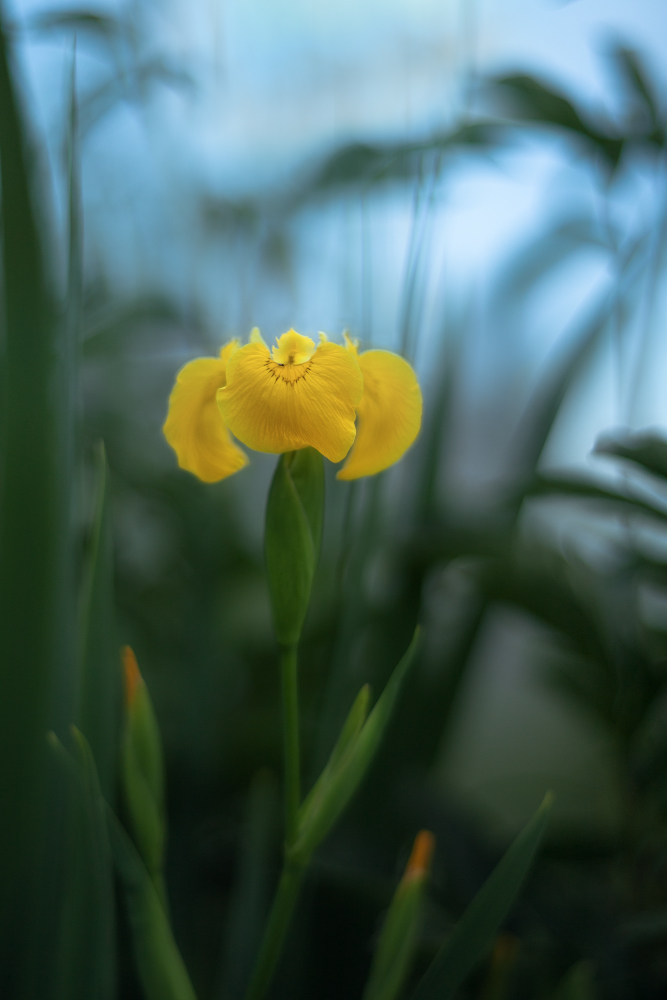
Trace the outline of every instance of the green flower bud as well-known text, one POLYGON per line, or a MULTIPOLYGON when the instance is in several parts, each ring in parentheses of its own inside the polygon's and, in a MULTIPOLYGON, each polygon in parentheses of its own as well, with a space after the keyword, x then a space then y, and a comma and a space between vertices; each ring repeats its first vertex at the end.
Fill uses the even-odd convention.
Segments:
POLYGON ((267 503, 265 533, 265 555, 275 632, 279 643, 284 646, 294 646, 299 640, 309 602, 313 577, 318 558, 322 531, 324 496, 324 478, 322 456, 312 448, 281 454, 272 482, 267 503))
POLYGON ((420 927, 424 891, 435 843, 433 834, 423 829, 415 839, 413 849, 403 876, 397 888, 387 913, 372 965, 369 979, 362 1000, 392 1000, 399 995, 409 972, 420 927))
POLYGON ((133 837, 145 864, 159 892, 163 895, 162 869, 165 845, 164 788, 164 773, 161 740, 148 690, 139 671, 135 655, 127 645, 122 651, 125 679, 126 722, 121 745, 121 771, 123 791, 133 837))

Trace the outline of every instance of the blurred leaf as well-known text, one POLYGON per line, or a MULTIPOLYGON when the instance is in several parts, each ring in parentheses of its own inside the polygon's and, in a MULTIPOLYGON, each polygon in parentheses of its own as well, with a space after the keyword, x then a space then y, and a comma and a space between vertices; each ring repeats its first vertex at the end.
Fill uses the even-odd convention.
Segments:
POLYGON ((612 437, 605 435, 597 440, 594 449, 594 453, 613 456, 625 459, 662 479, 667 480, 667 440, 660 432, 627 433, 620 437, 612 437))
POLYGON ((406 870, 395 892, 385 918, 379 941, 375 953, 369 977, 362 1000, 394 1000, 400 994, 410 971, 421 923, 424 892, 434 846, 434 836, 428 831, 423 830, 417 836, 406 870))
POLYGON ((597 994, 593 964, 587 961, 580 961, 571 967, 563 978, 553 996, 553 1000, 595 1000, 597 994))
POLYGON ((105 804, 107 825, 114 858, 123 880, 128 913, 139 975, 147 1000, 196 1000, 195 994, 155 886, 134 845, 109 806, 105 804))
POLYGON ((608 135, 602 129, 586 124, 573 104, 556 90, 545 83, 527 75, 514 75, 496 79, 492 85, 500 94, 508 99, 511 107, 517 117, 523 120, 557 127, 576 134, 592 143, 604 156, 612 170, 616 168, 624 146, 625 139, 608 135))
POLYGON ((623 922, 620 927, 620 932, 623 937, 634 943, 642 943, 654 940, 664 939, 667 934, 667 907, 652 911, 638 913, 623 922))
POLYGON ((107 357, 111 354, 126 349, 125 338, 131 338, 136 332, 137 325, 143 323, 175 324, 182 321, 182 317, 173 303, 159 296, 142 296, 135 300, 121 303, 108 303, 97 309, 87 303, 86 320, 82 348, 84 358, 89 359, 101 356, 107 357))
POLYGON ((499 78, 493 82, 493 86, 501 88, 516 109, 519 116, 526 120, 553 124, 586 135, 588 134, 588 126, 584 124, 578 112, 570 101, 548 85, 530 76, 518 74, 499 78))
POLYGON ((103 795, 110 802, 114 802, 120 732, 122 684, 119 666, 120 652, 115 633, 113 582, 113 557, 107 500, 108 467, 104 447, 101 442, 97 447, 95 457, 97 484, 92 536, 85 575, 81 622, 81 653, 82 667, 78 716, 79 725, 91 745, 98 771, 103 795))
POLYGON ((603 486, 589 477, 577 473, 536 476, 530 485, 525 490, 524 496, 560 495, 565 497, 587 499, 617 506, 619 511, 643 513, 662 521, 667 520, 667 509, 662 508, 639 496, 629 489, 624 492, 603 486))
POLYGON ((58 30, 72 31, 78 34, 87 34, 108 41, 115 41, 122 37, 127 32, 121 22, 116 18, 86 9, 54 10, 41 11, 30 16, 26 22, 26 30, 41 33, 52 33, 58 30))
POLYGON ((164 83, 176 89, 191 89, 194 83, 190 74, 177 64, 171 62, 163 57, 155 56, 139 62, 127 70, 118 70, 110 78, 80 99, 80 111, 81 133, 83 138, 121 99, 137 105, 145 99, 149 85, 157 82, 164 83))
POLYGON ((390 720, 405 677, 414 659, 419 639, 419 630, 417 629, 410 646, 395 669, 379 699, 360 731, 358 725, 365 708, 365 696, 362 689, 348 717, 342 735, 346 750, 335 747, 330 760, 335 766, 325 768, 326 779, 316 784, 316 793, 306 798, 299 812, 297 836, 289 854, 296 859, 308 858, 340 816, 362 781, 378 749, 390 720))
POLYGON ((664 131, 660 125, 660 117, 649 76, 638 52, 632 50, 621 44, 614 44, 610 51, 610 57, 619 77, 626 86, 627 93, 634 105, 635 117, 639 111, 640 118, 639 125, 643 127, 644 135, 661 145, 664 141, 664 131))
POLYGON ((262 932, 269 906, 273 856, 278 812, 278 791, 276 781, 269 772, 259 772, 252 781, 245 820, 240 832, 239 857, 226 925, 223 952, 222 972, 218 994, 220 1000, 242 1000, 249 981, 254 959, 258 951, 262 932))
POLYGON ((4 26, 0 24, 0 152, 2 279, 0 394, 0 610, 3 668, 0 672, 0 703, 4 711, 0 736, 0 814, 5 818, 0 826, 0 965, 5 995, 21 998, 23 978, 33 974, 37 957, 30 954, 38 904, 35 884, 41 878, 37 856, 38 818, 44 803, 45 740, 51 695, 70 684, 66 675, 53 682, 56 669, 69 670, 71 620, 63 613, 71 596, 71 479, 60 461, 62 448, 72 429, 67 423, 69 386, 63 379, 62 353, 45 265, 34 151, 30 146, 15 87, 4 26))
MULTIPOLYGON (((605 294, 588 310, 578 331, 566 341, 564 348, 560 343, 545 367, 545 372, 535 388, 522 416, 517 430, 514 448, 518 465, 515 474, 520 481, 524 476, 527 481, 533 474, 564 399, 573 380, 597 349, 608 327, 609 320, 625 299, 641 274, 644 261, 643 255, 649 245, 648 234, 642 234, 628 249, 617 263, 618 278, 610 292, 605 294)), ((518 502, 522 495, 520 491, 514 498, 518 502)))
POLYGON ((534 290, 536 282, 553 272, 573 255, 594 247, 610 252, 609 239, 602 238, 598 221, 586 215, 578 214, 565 220, 559 219, 555 225, 550 225, 535 238, 531 238, 528 244, 520 249, 501 270, 497 280, 498 284, 497 303, 505 311, 509 313, 509 323, 517 323, 516 312, 525 307, 525 297, 534 290))
POLYGON ((90 748, 77 730, 73 730, 76 761, 67 752, 54 734, 50 735, 51 745, 70 779, 72 808, 67 860, 67 881, 60 935, 55 996, 64 1000, 87 1000, 91 997, 109 1000, 115 996, 115 911, 112 861, 106 826, 106 818, 94 761, 90 748))
POLYGON ((516 899, 531 868, 548 824, 553 798, 549 793, 536 813, 516 839, 471 903, 449 938, 442 947, 413 995, 413 1000, 446 1000, 453 997, 475 967, 490 951, 496 936, 516 899))
POLYGON ((370 186, 414 177, 418 172, 421 158, 426 154, 462 148, 481 149, 494 145, 504 131, 494 121, 481 121, 464 125, 450 132, 440 133, 425 141, 373 145, 369 143, 357 142, 346 145, 330 154, 311 179, 300 185, 297 203, 320 193, 350 186, 370 186))
POLYGON ((159 894, 164 910, 168 912, 167 896, 163 878, 163 868, 166 837, 166 822, 164 798, 164 768, 161 736, 147 687, 140 673, 133 651, 127 645, 123 650, 125 682, 125 724, 121 742, 121 777, 125 803, 135 843, 159 894))

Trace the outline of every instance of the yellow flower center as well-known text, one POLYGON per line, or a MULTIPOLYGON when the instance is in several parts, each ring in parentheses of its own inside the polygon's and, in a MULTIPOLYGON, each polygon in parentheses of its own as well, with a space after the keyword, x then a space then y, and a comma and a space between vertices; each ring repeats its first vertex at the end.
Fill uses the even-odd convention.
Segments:
MULTIPOLYGON (((281 366, 303 365, 310 360, 314 353, 316 348, 313 340, 290 329, 277 340, 277 346, 272 347, 272 358, 276 365, 281 366)), ((293 381, 300 377, 300 373, 288 374, 284 372, 283 376, 289 381, 293 381)))

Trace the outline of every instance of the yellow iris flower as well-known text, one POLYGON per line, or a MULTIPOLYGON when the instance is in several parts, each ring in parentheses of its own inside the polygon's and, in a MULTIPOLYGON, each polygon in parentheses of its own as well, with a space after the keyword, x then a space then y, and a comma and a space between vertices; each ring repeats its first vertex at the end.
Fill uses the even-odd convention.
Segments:
POLYGON ((255 451, 279 454, 311 446, 334 463, 347 459, 337 478, 350 480, 380 472, 399 460, 416 438, 421 424, 422 396, 414 371, 402 357, 387 351, 373 349, 359 354, 356 343, 345 336, 345 347, 331 342, 321 333, 319 345, 293 330, 284 333, 270 351, 256 328, 245 347, 234 339, 223 347, 218 358, 200 358, 186 364, 178 374, 170 399, 164 434, 177 455, 179 465, 207 483, 218 481, 242 469, 249 460, 230 435, 255 451))

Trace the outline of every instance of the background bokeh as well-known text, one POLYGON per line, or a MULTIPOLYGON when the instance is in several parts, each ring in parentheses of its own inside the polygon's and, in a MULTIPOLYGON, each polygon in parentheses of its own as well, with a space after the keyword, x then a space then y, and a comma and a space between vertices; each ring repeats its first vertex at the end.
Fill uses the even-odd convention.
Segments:
MULTIPOLYGON (((239 942, 240 913, 250 879, 261 911, 279 868, 280 684, 262 562, 263 509, 275 458, 252 454, 249 469, 212 487, 180 471, 160 432, 178 367, 258 325, 268 341, 290 327, 402 352, 415 364, 425 393, 425 423, 418 443, 396 468, 372 480, 339 484, 328 467, 325 539, 301 660, 306 773, 317 775, 361 683, 380 689, 420 620, 424 647, 382 755, 349 813, 319 853, 274 995, 330 998, 361 995, 378 921, 418 828, 434 829, 438 845, 420 969, 480 884, 509 838, 552 788, 557 802, 545 857, 506 933, 521 944, 503 976, 483 970, 467 990, 476 997, 651 997, 663 994, 667 976, 665 632, 667 628, 666 449, 660 430, 667 421, 665 259, 667 235, 666 83, 667 8, 659 2, 396 0, 307 4, 294 0, 139 0, 77 8, 35 2, 12 5, 12 34, 24 103, 40 143, 44 210, 55 249, 66 235, 68 90, 74 36, 80 122, 84 257, 81 537, 88 531, 93 443, 103 438, 109 459, 118 637, 133 646, 153 697, 166 749, 170 833, 167 876, 175 933, 201 998, 238 996, 256 929, 239 942)), ((121 997, 140 995, 123 936, 121 997)), ((55 283, 65 281, 65 256, 53 250, 55 283)))

